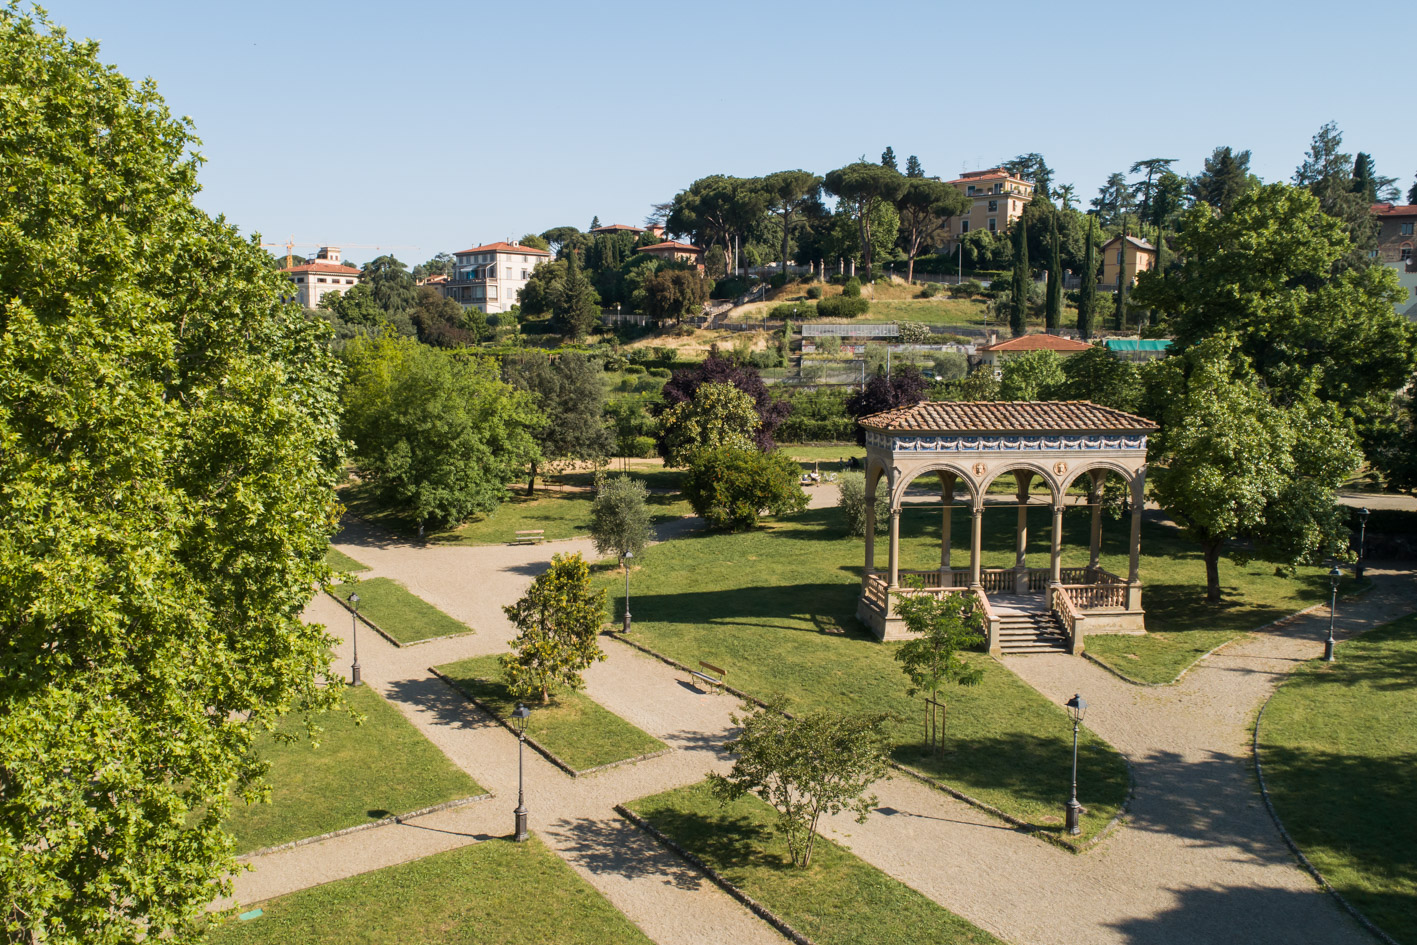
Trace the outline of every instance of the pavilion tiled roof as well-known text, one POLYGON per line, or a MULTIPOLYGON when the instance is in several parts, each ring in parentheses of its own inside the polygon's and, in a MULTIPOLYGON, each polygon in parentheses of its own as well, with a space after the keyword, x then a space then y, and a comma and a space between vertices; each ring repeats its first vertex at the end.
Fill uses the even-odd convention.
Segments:
POLYGON ((1066 353, 1078 353, 1089 350, 1092 346, 1088 343, 1062 336, 1043 333, 1033 333, 1011 338, 978 348, 979 351, 1009 352, 1017 352, 1041 350, 1049 350, 1066 353))
POLYGON ((1157 429, 1155 424, 1144 418, 1086 401, 1065 401, 1049 402, 1014 401, 1010 402, 926 402, 879 412, 860 419, 860 426, 884 432, 919 432, 942 433, 967 432, 1048 433, 1145 432, 1157 429))

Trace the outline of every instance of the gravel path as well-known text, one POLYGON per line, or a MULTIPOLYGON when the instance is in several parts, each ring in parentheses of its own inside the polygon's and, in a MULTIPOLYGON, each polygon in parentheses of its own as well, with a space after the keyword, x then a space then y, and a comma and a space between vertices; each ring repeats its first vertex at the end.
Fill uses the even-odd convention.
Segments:
MULTIPOLYGON (((1074 855, 1022 834, 918 782, 900 778, 877 785, 881 808, 863 825, 842 817, 827 823, 827 832, 873 864, 1006 940, 1019 943, 1368 942, 1365 934, 1300 872, 1264 811, 1251 772, 1248 738, 1251 715, 1287 671, 1320 651, 1326 613, 1232 645, 1193 670, 1176 687, 1133 688, 1090 662, 1061 655, 1007 658, 1006 665, 1056 702, 1082 691, 1090 706, 1086 724, 1130 758, 1138 781, 1129 824, 1086 855, 1074 855)), ((243 904, 510 832, 516 789, 516 741, 426 672, 430 666, 505 649, 513 631, 499 608, 519 596, 556 551, 592 551, 586 539, 532 546, 428 547, 384 542, 356 525, 340 537, 339 549, 371 567, 370 576, 389 576, 478 631, 475 635, 397 649, 371 633, 360 634, 363 677, 495 797, 475 805, 258 858, 254 871, 237 877, 237 900, 243 904)), ((729 734, 734 700, 693 690, 669 667, 613 642, 603 644, 609 658, 586 673, 588 695, 677 750, 666 756, 574 780, 527 751, 527 799, 533 830, 658 943, 781 942, 781 938, 730 898, 614 816, 611 805, 692 782, 728 764, 717 748, 729 734)), ((1364 601, 1340 609, 1340 629, 1350 634, 1417 608, 1412 571, 1369 569, 1377 586, 1364 601)), ((321 594, 306 615, 347 633, 349 614, 321 594)), ((834 503, 835 488, 813 491, 813 505, 834 503)), ((341 644, 336 664, 348 670, 348 645, 341 644)))

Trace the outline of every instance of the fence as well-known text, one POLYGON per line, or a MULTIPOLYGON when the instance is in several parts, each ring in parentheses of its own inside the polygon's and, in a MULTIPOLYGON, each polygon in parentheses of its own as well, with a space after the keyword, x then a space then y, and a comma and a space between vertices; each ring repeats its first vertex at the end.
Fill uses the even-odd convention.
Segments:
POLYGON ((893 337, 899 335, 899 328, 894 324, 856 324, 813 322, 801 324, 801 333, 804 338, 832 335, 841 336, 878 338, 876 337, 893 337))

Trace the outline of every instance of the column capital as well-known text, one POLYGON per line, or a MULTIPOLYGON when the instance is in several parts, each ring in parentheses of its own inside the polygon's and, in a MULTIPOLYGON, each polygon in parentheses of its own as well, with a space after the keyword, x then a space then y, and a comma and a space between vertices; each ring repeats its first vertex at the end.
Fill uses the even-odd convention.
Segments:
POLYGON ((975 518, 981 517, 984 510, 982 504, 971 506, 971 513, 975 518))

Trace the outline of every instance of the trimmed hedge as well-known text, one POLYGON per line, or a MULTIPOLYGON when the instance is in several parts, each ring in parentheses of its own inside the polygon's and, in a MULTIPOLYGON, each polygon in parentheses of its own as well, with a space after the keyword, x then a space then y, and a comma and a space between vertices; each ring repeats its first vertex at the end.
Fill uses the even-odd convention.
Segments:
POLYGON ((823 318, 852 318, 865 314, 869 309, 870 304, 867 299, 842 295, 821 300, 816 307, 816 314, 823 318))

